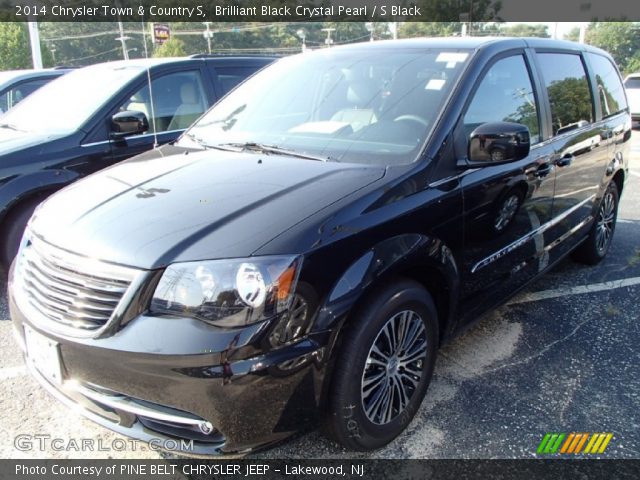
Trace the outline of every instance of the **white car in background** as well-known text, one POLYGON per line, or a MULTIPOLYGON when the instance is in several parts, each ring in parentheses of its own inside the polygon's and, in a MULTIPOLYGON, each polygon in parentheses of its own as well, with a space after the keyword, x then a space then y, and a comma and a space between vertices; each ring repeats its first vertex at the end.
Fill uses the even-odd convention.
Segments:
POLYGON ((635 73, 627 76, 624 82, 624 85, 626 89, 630 111, 632 116, 633 128, 640 128, 640 73, 635 73))

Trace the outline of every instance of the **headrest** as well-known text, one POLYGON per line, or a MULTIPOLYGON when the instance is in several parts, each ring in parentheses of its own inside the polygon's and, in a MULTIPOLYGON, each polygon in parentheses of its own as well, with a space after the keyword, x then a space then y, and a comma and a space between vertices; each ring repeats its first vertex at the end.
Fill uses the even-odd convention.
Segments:
POLYGON ((198 104, 199 100, 196 89, 192 82, 187 82, 181 85, 180 90, 181 102, 184 104, 198 104))

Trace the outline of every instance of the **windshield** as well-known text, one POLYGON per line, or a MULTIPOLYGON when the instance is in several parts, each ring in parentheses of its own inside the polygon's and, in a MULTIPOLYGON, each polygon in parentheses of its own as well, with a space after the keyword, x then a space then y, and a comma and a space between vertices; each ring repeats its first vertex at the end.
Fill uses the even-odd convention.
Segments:
POLYGON ((415 160, 469 55, 466 51, 447 51, 428 49, 330 49, 298 55, 281 60, 249 79, 217 104, 180 139, 180 145, 219 148, 263 145, 310 156, 339 161, 388 165, 409 163, 415 160))
POLYGON ((624 84, 627 89, 640 89, 640 77, 629 77, 631 78, 627 78, 624 84))
POLYGON ((6 124, 16 129, 25 131, 66 133, 78 130, 85 121, 103 105, 122 87, 142 71, 142 66, 124 66, 117 67, 107 64, 100 64, 71 72, 43 86, 0 118, 0 124, 6 124))

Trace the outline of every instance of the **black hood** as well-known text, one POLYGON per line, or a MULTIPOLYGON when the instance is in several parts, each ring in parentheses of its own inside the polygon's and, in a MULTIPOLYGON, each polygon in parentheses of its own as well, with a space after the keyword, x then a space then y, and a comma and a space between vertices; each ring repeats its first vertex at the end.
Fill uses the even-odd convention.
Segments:
POLYGON ((174 147, 167 147, 139 156, 77 182, 51 197, 37 211, 31 223, 32 230, 50 243, 68 250, 95 258, 142 268, 157 268, 172 262, 248 256, 279 234, 330 204, 382 178, 385 172, 383 167, 349 165, 265 154, 225 152, 213 150, 188 152, 174 147))

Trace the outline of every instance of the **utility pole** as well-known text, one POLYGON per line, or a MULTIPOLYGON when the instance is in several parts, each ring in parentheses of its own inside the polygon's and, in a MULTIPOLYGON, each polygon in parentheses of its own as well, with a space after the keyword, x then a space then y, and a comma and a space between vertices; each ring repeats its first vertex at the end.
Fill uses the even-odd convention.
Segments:
POLYGON ((208 53, 211 54, 211 39, 213 36, 213 32, 211 32, 210 27, 211 22, 203 22, 206 27, 206 31, 202 33, 205 38, 206 38, 208 47, 208 53))
POLYGON ((301 51, 304 53, 306 50, 306 31, 303 29, 298 29, 296 33, 299 38, 300 38, 302 42, 301 51))
POLYGON ((580 43, 584 44, 586 41, 586 35, 587 25, 584 25, 584 24, 580 26, 579 35, 579 43, 580 43))
POLYGON ((33 21, 28 21, 28 29, 29 33, 31 50, 33 66, 34 69, 42 69, 43 67, 41 52, 38 26, 37 22, 33 21))
POLYGON ((331 37, 331 32, 335 31, 337 29, 333 28, 324 28, 320 30, 323 31, 327 33, 327 37, 325 41, 325 45, 326 44, 328 48, 329 46, 330 48, 333 43, 333 39, 331 37))
POLYGON ((115 39, 115 40, 119 40, 121 43, 123 55, 124 60, 129 60, 128 52, 126 42, 126 40, 130 39, 130 37, 125 37, 124 34, 123 24, 122 21, 118 21, 119 29, 120 36, 115 39))

